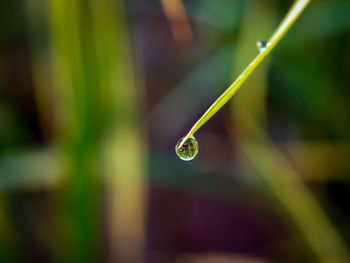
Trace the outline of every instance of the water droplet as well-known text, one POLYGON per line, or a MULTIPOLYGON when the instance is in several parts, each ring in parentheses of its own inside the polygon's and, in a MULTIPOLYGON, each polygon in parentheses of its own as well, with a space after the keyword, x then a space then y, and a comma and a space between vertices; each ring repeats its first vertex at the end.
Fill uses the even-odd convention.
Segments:
POLYGON ((178 156, 181 160, 188 161, 190 161, 194 159, 198 153, 199 147, 197 140, 192 136, 179 148, 178 147, 181 143, 184 138, 184 137, 180 139, 177 143, 175 147, 175 151, 178 156))
POLYGON ((266 50, 266 48, 271 44, 264 39, 262 39, 256 42, 257 49, 258 47, 259 52, 262 52, 266 50))

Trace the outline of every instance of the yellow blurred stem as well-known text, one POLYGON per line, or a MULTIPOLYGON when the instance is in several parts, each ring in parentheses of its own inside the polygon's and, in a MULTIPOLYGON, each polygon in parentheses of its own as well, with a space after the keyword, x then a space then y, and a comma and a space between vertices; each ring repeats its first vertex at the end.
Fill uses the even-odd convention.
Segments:
MULTIPOLYGON (((283 155, 275 144, 269 139, 264 127, 266 111, 265 107, 267 83, 267 65, 265 62, 256 72, 256 77, 247 82, 248 88, 245 92, 238 94, 232 104, 233 124, 235 128, 234 140, 239 149, 243 151, 245 158, 238 158, 242 160, 246 159, 255 167, 257 172, 273 195, 279 202, 281 208, 295 225, 316 257, 317 262, 331 262, 338 263, 349 262, 349 255, 342 239, 311 191, 300 177, 296 170, 283 155)), ((253 42, 255 35, 271 25, 270 18, 274 17, 269 6, 257 0, 249 2, 243 23, 242 33, 237 46, 237 53, 235 67, 239 67, 252 52, 252 47, 248 44, 253 42), (254 21, 262 21, 254 28, 255 32, 251 31, 248 22, 254 21)), ((318 159, 322 158, 322 152, 319 156, 320 147, 312 147, 308 158, 317 157, 318 159)), ((325 165, 332 161, 330 157, 325 157, 325 165)), ((347 149, 342 147, 337 152, 347 149)), ((304 147, 296 153, 300 154, 304 147)), ((301 158, 307 153, 303 152, 301 158)), ((244 161, 239 163, 244 166, 244 161)), ((276 32, 282 30, 278 28, 276 32)))
POLYGON ((238 144, 246 156, 255 167, 267 185, 278 199, 283 207, 299 229, 312 250, 320 261, 318 262, 336 262, 338 263, 349 262, 349 254, 341 238, 332 224, 311 192, 298 175, 294 168, 288 162, 273 142, 269 140, 266 133, 259 126, 256 120, 249 113, 245 113, 245 119, 251 130, 255 133, 257 141, 253 142, 252 140, 240 139, 238 144))
POLYGON ((251 74, 256 68, 260 64, 279 42, 298 18, 308 4, 309 4, 310 0, 297 0, 293 5, 288 13, 277 29, 276 29, 269 40, 270 43, 267 47, 265 51, 258 54, 254 59, 238 77, 224 92, 208 109, 202 116, 194 125, 185 137, 179 146, 179 148, 203 125, 220 109, 226 104, 251 74))
MULTIPOLYGON (((93 1, 92 8, 92 23, 96 50, 97 62, 104 116, 107 117, 108 123, 106 134, 103 145, 106 192, 108 200, 107 213, 108 238, 111 249, 107 262, 142 262, 142 255, 144 247, 144 210, 146 199, 144 176, 146 169, 144 165, 144 141, 142 135, 142 129, 139 124, 138 117, 138 103, 141 93, 135 78, 134 66, 132 62, 132 55, 124 10, 123 1, 105 0, 93 1)), ((138 78, 143 77, 138 74, 138 78)))

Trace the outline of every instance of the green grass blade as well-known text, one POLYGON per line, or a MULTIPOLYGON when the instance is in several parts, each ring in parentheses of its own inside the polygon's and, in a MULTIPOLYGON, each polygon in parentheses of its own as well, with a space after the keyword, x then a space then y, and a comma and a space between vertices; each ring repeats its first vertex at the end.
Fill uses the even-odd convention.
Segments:
POLYGON ((272 35, 269 40, 269 44, 265 50, 257 55, 254 59, 238 77, 224 92, 208 109, 202 116, 194 125, 185 137, 179 146, 179 148, 202 126, 220 109, 226 104, 256 68, 264 59, 274 48, 279 42, 298 18, 307 5, 309 4, 310 0, 297 0, 293 5, 288 13, 281 23, 272 35))

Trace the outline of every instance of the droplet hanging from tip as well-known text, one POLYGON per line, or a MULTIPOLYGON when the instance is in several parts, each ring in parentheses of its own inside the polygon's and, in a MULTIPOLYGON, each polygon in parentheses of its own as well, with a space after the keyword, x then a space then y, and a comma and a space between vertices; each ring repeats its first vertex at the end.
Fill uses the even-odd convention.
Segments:
POLYGON ((179 149, 179 146, 183 140, 185 138, 184 137, 180 139, 177 143, 175 147, 175 151, 178 156, 181 160, 188 161, 190 161, 194 159, 198 153, 199 149, 199 146, 197 141, 192 135, 179 149))
POLYGON ((260 53, 266 50, 266 49, 270 44, 271 43, 265 40, 266 39, 262 39, 256 42, 256 47, 257 45, 258 50, 260 53))

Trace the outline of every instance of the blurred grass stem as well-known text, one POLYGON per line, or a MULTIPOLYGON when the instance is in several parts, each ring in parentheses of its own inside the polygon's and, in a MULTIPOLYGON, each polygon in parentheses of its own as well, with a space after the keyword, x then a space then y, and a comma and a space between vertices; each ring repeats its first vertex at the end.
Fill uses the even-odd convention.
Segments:
POLYGON ((192 32, 183 2, 180 0, 160 0, 162 6, 169 22, 173 36, 178 43, 184 44, 189 43, 192 39, 192 32))

